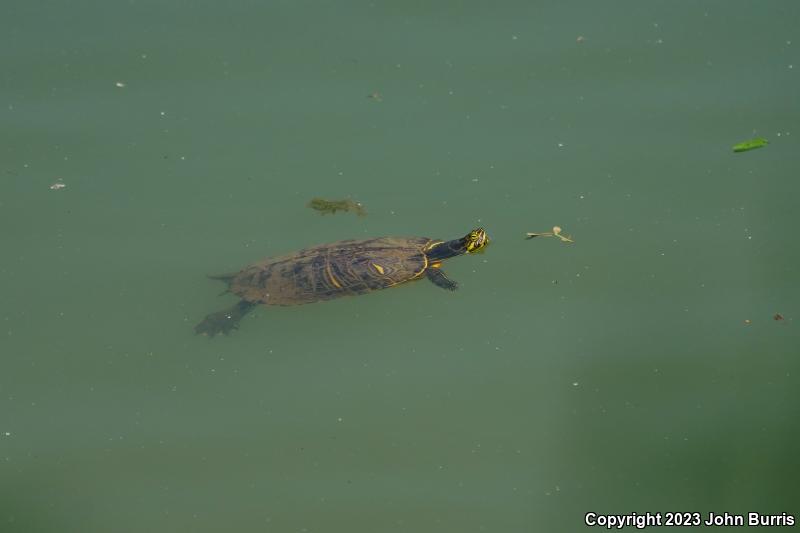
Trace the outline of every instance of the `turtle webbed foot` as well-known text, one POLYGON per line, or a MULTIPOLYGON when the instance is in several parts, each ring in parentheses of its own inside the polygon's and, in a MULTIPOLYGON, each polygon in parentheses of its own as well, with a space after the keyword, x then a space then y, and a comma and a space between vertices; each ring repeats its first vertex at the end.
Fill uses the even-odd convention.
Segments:
POLYGON ((256 303, 242 300, 228 309, 207 315, 195 328, 195 333, 211 337, 221 333, 227 335, 233 330, 238 329, 239 321, 251 310, 257 305, 256 303))
POLYGON ((221 333, 227 335, 232 331, 238 329, 239 325, 239 320, 228 311, 221 311, 207 315, 194 329, 196 333, 204 336, 213 337, 221 333))

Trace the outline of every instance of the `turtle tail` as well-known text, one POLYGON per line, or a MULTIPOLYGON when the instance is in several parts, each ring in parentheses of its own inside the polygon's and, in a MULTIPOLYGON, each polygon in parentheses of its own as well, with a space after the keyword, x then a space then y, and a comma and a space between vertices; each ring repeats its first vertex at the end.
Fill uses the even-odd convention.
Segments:
POLYGON ((234 278, 237 274, 238 273, 226 273, 228 274, 208 275, 207 276, 208 278, 216 280, 220 280, 228 282, 234 278))
POLYGON ((226 289, 218 295, 220 296, 230 292, 230 286, 232 281, 237 274, 235 273, 227 273, 229 274, 211 275, 207 275, 208 278, 222 281, 226 283, 226 289))

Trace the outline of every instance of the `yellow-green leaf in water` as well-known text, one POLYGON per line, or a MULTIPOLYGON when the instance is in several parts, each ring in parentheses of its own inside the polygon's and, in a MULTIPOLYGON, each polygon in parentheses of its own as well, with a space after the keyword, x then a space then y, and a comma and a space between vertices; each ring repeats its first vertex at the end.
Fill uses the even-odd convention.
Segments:
POLYGON ((560 238, 561 242, 568 243, 572 243, 576 242, 570 236, 566 236, 561 234, 562 228, 559 226, 554 226, 551 232, 542 232, 538 233, 532 232, 527 232, 526 239, 531 239, 537 237, 555 237, 560 238))
POLYGON ((737 144, 733 146, 733 151, 737 153, 751 150, 764 147, 768 144, 768 140, 764 138, 755 138, 737 144))

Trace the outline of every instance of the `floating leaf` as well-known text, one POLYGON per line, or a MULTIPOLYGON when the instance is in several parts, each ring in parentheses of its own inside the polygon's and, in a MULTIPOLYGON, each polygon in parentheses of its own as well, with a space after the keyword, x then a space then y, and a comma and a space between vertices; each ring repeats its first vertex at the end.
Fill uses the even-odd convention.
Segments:
POLYGON ((537 237, 558 237, 562 242, 569 243, 574 243, 575 241, 568 235, 561 235, 562 229, 560 226, 554 226, 551 232, 526 232, 526 239, 531 239, 537 237))
POLYGON ((755 138, 739 143, 733 146, 733 152, 738 153, 760 148, 764 147, 768 144, 768 140, 764 138, 755 138))

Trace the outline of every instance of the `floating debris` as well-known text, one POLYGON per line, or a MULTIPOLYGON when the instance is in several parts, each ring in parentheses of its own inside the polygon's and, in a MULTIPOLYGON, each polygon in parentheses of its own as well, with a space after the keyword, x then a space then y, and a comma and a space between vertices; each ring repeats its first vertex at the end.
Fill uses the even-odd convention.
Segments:
POLYGON ((575 241, 568 235, 561 235, 562 229, 560 226, 554 226, 550 232, 542 232, 538 233, 528 232, 526 235, 526 239, 531 239, 535 237, 555 237, 560 238, 561 242, 568 243, 574 243, 575 241))
POLYGON ((744 322, 745 325, 749 325, 751 324, 751 320, 749 319, 745 319, 744 322))
POLYGON ((375 91, 371 93, 366 97, 374 101, 378 102, 382 102, 383 100, 382 96, 380 92, 375 91))
POLYGON ((764 138, 755 138, 739 143, 733 146, 733 152, 738 153, 760 148, 764 147, 768 144, 768 140, 764 138))
POLYGON ((337 200, 328 200, 320 198, 315 198, 307 203, 308 207, 317 211, 324 215, 329 214, 334 214, 338 211, 350 212, 354 212, 359 216, 365 216, 367 213, 362 204, 351 199, 337 200))
POLYGON ((115 84, 116 87, 119 88, 125 88, 127 84, 121 81, 117 81, 115 84))
POLYGON ((584 36, 578 36, 576 40, 577 43, 582 43, 586 40, 584 36))
POLYGON ((66 186, 65 182, 64 184, 61 178, 58 178, 57 181, 50 185, 49 188, 51 190, 57 190, 64 189, 66 186))
POLYGON ((777 321, 781 321, 784 320, 784 316, 780 313, 775 313, 774 317, 773 315, 773 320, 777 321))

